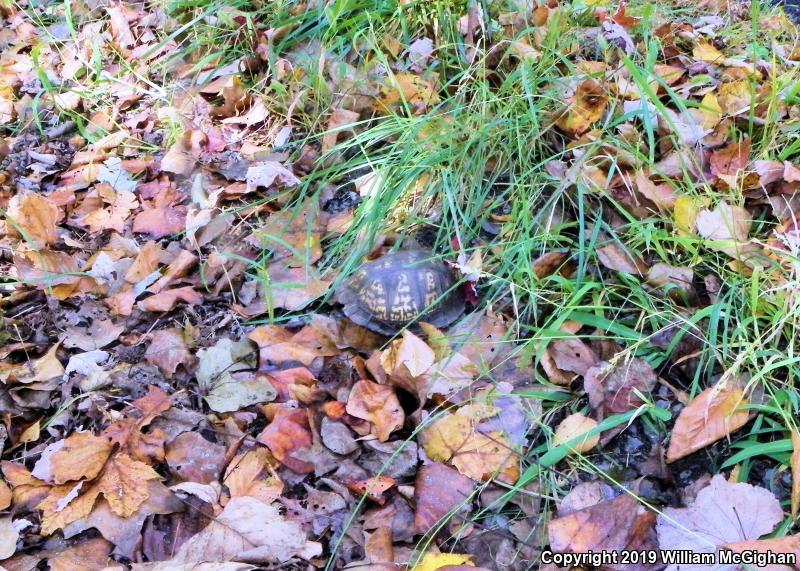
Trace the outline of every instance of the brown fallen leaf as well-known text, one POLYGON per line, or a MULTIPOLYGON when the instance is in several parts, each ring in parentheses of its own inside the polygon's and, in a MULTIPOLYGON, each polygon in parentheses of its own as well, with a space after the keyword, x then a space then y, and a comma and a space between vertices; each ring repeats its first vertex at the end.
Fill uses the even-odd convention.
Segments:
POLYGON ((440 463, 432 463, 423 466, 418 470, 415 483, 414 498, 415 509, 414 522, 417 533, 426 534, 446 522, 449 518, 456 517, 470 508, 470 498, 475 486, 474 482, 454 469, 440 463))
POLYGON ((110 564, 111 544, 100 536, 82 542, 67 548, 48 559, 49 571, 93 571, 106 568, 110 564))
POLYGON ((184 543, 175 555, 174 562, 227 562, 236 561, 258 563, 282 563, 294 557, 309 559, 318 556, 322 553, 322 546, 318 543, 306 540, 306 535, 298 524, 285 519, 275 507, 250 497, 237 497, 231 499, 220 514, 204 529, 184 543))
POLYGON ((108 438, 135 459, 145 462, 164 462, 164 445, 165 435, 161 429, 153 428, 144 433, 144 429, 159 416, 171 408, 171 397, 157 387, 150 385, 146 395, 132 402, 123 412, 127 417, 109 425, 103 432, 103 436, 108 438))
POLYGON ((409 72, 401 72, 389 76, 386 80, 386 84, 380 87, 380 97, 375 100, 373 107, 375 111, 386 114, 394 109, 399 109, 404 104, 408 104, 414 112, 422 112, 426 109, 439 103, 440 98, 437 92, 435 81, 431 79, 426 79, 409 72))
POLYGON ((57 224, 62 215, 58 207, 50 201, 47 197, 37 193, 22 193, 13 196, 9 202, 7 216, 8 220, 7 224, 9 236, 17 237, 28 242, 32 249, 39 249, 54 244, 58 241, 58 231, 57 224))
POLYGON ((729 435, 746 424, 749 419, 749 412, 743 409, 748 403, 740 382, 731 380, 704 390, 687 406, 682 409, 674 425, 670 442, 666 455, 666 462, 671 463, 729 435))
POLYGON ((151 467, 144 463, 133 459, 126 454, 120 452, 111 457, 98 483, 99 489, 103 494, 110 507, 112 512, 122 517, 128 517, 138 510, 141 505, 148 497, 148 490, 147 481, 161 478, 151 467))
POLYGON ((147 361, 159 367, 163 374, 169 378, 174 374, 178 367, 182 365, 187 367, 195 362, 195 358, 188 349, 183 330, 176 328, 170 328, 155 331, 150 334, 151 341, 144 356, 147 361))
MULTIPOLYGON (((651 366, 641 358, 633 358, 613 365, 602 362, 588 371, 584 377, 584 386, 597 419, 601 421, 611 416, 632 410, 644 404, 643 400, 636 395, 636 390, 644 395, 648 395, 656 383, 657 377, 651 366)), ((609 433, 613 433, 613 429, 604 434, 603 439, 609 433)))
POLYGON ((78 348, 86 351, 90 351, 102 348, 110 344, 118 339, 120 335, 125 329, 124 325, 116 325, 110 320, 94 320, 90 326, 86 327, 70 327, 66 329, 63 341, 63 346, 67 348, 78 348))
POLYGON ((283 491, 283 484, 271 468, 269 461, 269 452, 263 448, 255 448, 233 458, 226 469, 223 482, 232 498, 239 497, 251 497, 267 503, 278 499, 283 491))
MULTIPOLYGON (((694 501, 687 508, 676 508, 666 507, 658 517, 657 528, 659 546, 662 550, 681 549, 701 553, 714 553, 719 546, 753 540, 771 532, 783 518, 783 511, 777 498, 768 490, 745 483, 729 483, 723 475, 715 475, 709 484, 698 492, 694 501)), ((686 566, 690 570, 707 569, 707 566, 686 566)))
POLYGON ((359 120, 359 113, 341 108, 335 108, 332 112, 328 120, 327 131, 322 138, 321 147, 321 152, 323 155, 332 149, 335 145, 339 137, 344 131, 345 127, 353 124, 359 120))
POLYGON ((273 419, 259 435, 257 440, 268 447, 276 459, 291 470, 300 474, 306 474, 314 471, 314 464, 297 458, 293 455, 300 450, 310 447, 313 441, 308 419, 307 411, 303 409, 286 408, 275 405, 274 409, 275 413, 273 419))
POLYGON ((368 380, 362 380, 353 385, 346 407, 346 412, 356 418, 369 421, 372 425, 375 434, 380 441, 384 442, 388 440, 392 432, 401 428, 405 421, 405 415, 393 387, 385 385, 380 385, 368 380))
POLYGON ((100 493, 99 485, 82 482, 73 483, 52 487, 47 495, 36 507, 42 511, 41 531, 45 535, 49 535, 72 522, 88 516, 92 509, 100 493))
POLYGON ((639 276, 643 274, 646 268, 645 262, 637 255, 633 254, 616 242, 613 242, 596 250, 597 258, 606 268, 617 271, 639 276))
POLYGON ((105 465, 113 449, 113 444, 108 438, 95 436, 90 432, 76 432, 60 442, 61 447, 50 455, 48 459, 50 464, 49 469, 51 476, 50 480, 57 484, 84 479, 91 479, 97 476, 105 465))
MULTIPOLYGON (((585 553, 590 551, 657 550, 659 546, 655 532, 656 514, 647 509, 627 492, 614 499, 602 502, 551 520, 548 526, 548 536, 551 549, 558 553, 585 553)), ((651 564, 640 562, 633 564, 608 564, 603 567, 615 571, 638 571, 653 570, 660 567, 659 563, 651 564)))

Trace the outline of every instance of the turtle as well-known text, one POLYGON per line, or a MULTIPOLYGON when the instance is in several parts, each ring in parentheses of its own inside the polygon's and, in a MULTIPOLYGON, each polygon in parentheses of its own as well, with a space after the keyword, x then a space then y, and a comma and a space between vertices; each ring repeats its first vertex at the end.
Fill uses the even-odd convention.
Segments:
POLYGON ((425 321, 437 327, 445 327, 455 321, 464 312, 464 301, 458 289, 453 287, 456 282, 454 275, 445 263, 432 257, 430 252, 415 249, 390 253, 379 258, 365 263, 337 289, 336 296, 338 302, 342 304, 345 315, 354 323, 384 335, 393 335, 401 329, 419 321, 425 321))

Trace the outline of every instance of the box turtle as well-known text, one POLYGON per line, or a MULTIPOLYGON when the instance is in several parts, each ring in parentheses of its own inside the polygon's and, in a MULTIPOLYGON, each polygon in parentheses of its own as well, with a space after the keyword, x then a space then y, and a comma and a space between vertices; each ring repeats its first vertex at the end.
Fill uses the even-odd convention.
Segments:
POLYGON ((432 258, 430 253, 418 250, 391 253, 364 264, 337 290, 337 300, 344 305, 344 313, 355 323, 382 334, 391 335, 413 322, 425 321, 437 327, 444 327, 456 320, 464 312, 464 303, 458 289, 453 287, 455 280, 451 270, 442 262, 432 258))

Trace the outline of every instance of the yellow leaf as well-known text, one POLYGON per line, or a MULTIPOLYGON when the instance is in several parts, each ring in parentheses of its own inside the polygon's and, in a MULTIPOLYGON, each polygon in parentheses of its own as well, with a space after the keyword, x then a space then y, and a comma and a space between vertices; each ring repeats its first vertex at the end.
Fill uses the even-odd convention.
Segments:
POLYGON ((724 59, 724 55, 715 47, 710 43, 706 41, 701 41, 693 48, 693 55, 695 59, 710 63, 720 62, 724 59))
POLYGON ((717 97, 713 92, 709 92, 702 99, 700 108, 698 109, 700 116, 703 129, 712 129, 718 124, 722 117, 722 107, 721 107, 717 97))
POLYGON ((428 80, 409 72, 400 72, 391 77, 387 78, 387 84, 380 87, 381 94, 374 106, 376 111, 385 112, 392 108, 401 106, 404 102, 415 109, 424 109, 440 102, 434 81, 428 80))
POLYGON ((573 135, 579 135, 587 131, 591 125, 602 117, 605 111, 609 98, 606 92, 600 84, 593 80, 586 80, 579 85, 574 95, 570 98, 568 107, 556 123, 559 128, 573 135))
POLYGON ((89 515, 100 492, 98 485, 93 485, 83 494, 79 495, 87 482, 79 482, 53 487, 45 499, 36 506, 42 511, 42 517, 41 530, 43 535, 48 535, 79 519, 83 518, 89 515))
POLYGON ((702 208, 708 205, 708 199, 704 198, 702 199, 690 196, 679 196, 675 201, 673 208, 673 216, 679 235, 688 235, 696 233, 696 220, 702 208))
POLYGON ((465 555, 448 553, 427 553, 417 565, 413 567, 412 571, 434 571, 443 567, 449 566, 460 565, 474 566, 469 555, 465 555))
POLYGON ((107 466, 99 482, 98 487, 108 502, 112 512, 121 517, 128 517, 138 510, 141 505, 149 496, 147 481, 160 477, 151 467, 144 463, 133 459, 125 453, 117 453, 108 461, 107 466))

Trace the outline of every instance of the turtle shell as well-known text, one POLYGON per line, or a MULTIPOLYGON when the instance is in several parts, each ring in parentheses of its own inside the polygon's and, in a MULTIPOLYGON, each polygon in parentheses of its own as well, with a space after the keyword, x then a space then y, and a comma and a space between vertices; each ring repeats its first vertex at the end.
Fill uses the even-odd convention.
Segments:
POLYGON ((455 281, 453 274, 442 261, 431 258, 431 253, 414 250, 388 254, 376 260, 365 263, 349 278, 344 282, 337 292, 337 300, 344 305, 344 312, 353 322, 385 335, 392 335, 409 324, 419 320, 428 322, 437 327, 444 327, 455 321, 464 311, 464 302, 457 289, 453 288, 455 281))

